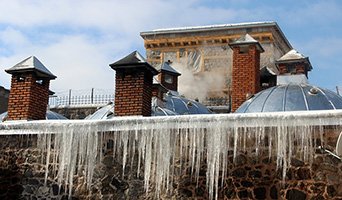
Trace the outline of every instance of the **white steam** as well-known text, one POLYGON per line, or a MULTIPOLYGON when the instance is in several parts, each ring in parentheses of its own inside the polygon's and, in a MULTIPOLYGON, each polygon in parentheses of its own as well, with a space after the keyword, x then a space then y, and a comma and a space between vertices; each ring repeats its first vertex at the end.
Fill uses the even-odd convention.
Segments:
MULTIPOLYGON (((187 66, 186 62, 181 59, 180 62, 173 62, 172 65, 177 71, 181 73, 181 75, 178 80, 178 89, 179 93, 189 98, 194 99, 199 99, 201 102, 204 101, 211 91, 217 95, 222 96, 224 95, 223 90, 225 87, 226 77, 229 75, 221 74, 225 72, 223 72, 222 68, 213 69, 210 71, 194 73, 193 68, 187 66)), ((227 65, 228 68, 228 62, 227 65)))

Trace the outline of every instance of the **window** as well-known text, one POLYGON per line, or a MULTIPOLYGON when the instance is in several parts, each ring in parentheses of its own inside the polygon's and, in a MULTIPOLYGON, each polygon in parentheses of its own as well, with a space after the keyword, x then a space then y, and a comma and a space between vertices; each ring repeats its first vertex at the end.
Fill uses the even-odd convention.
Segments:
POLYGON ((165 74, 165 82, 171 84, 173 83, 173 77, 171 75, 167 74, 165 74))
POLYGON ((40 85, 43 85, 44 81, 43 83, 43 80, 39 79, 35 81, 37 82, 36 83, 40 85))
POLYGON ((18 82, 24 82, 25 81, 25 77, 24 76, 20 76, 20 75, 16 77, 18 82))

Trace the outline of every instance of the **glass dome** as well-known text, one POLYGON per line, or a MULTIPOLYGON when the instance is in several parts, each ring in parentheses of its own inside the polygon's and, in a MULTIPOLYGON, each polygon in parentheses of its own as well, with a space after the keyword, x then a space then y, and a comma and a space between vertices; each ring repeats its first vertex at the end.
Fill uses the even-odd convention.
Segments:
MULTIPOLYGON (((196 101, 190 100, 180 96, 175 92, 168 92, 165 96, 164 101, 161 101, 156 98, 152 100, 152 116, 169 116, 180 115, 201 114, 210 114, 211 112, 210 110, 200 103, 196 101)), ((110 119, 114 117, 114 103, 111 102, 107 105, 101 108, 91 115, 88 116, 84 119, 110 119)))
POLYGON ((168 92, 165 96, 165 100, 166 100, 165 104, 165 108, 174 112, 178 115, 198 114, 210 114, 211 112, 209 109, 202 104, 196 101, 188 99, 184 97, 177 95, 173 94, 170 92, 168 92))
MULTIPOLYGON (((67 120, 67 118, 62 115, 52 111, 48 110, 47 109, 46 116, 46 120, 67 120)), ((6 121, 4 120, 7 118, 7 114, 9 113, 5 112, 1 114, 0 115, 0 122, 6 121)))
POLYGON ((342 109, 342 97, 335 93, 329 90, 324 89, 314 86, 306 84, 289 84, 285 85, 279 85, 262 91, 258 93, 254 96, 242 104, 236 111, 236 113, 268 112, 295 111, 320 110, 342 109))

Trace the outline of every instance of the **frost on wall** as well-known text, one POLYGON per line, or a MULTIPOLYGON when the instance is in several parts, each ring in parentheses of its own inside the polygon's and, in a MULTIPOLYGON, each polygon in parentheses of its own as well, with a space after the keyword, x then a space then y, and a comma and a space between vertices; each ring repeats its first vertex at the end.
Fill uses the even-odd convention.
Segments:
POLYGON ((221 182, 219 177, 225 177, 230 170, 227 166, 227 156, 229 151, 233 153, 233 162, 240 151, 246 152, 246 156, 257 158, 264 152, 268 153, 269 160, 275 163, 282 178, 286 180, 287 170, 292 164, 292 158, 296 157, 306 163, 312 163, 314 159, 314 153, 320 144, 313 141, 323 141, 324 126, 329 126, 341 133, 341 111, 331 111, 300 112, 278 113, 229 114, 223 115, 200 115, 169 117, 124 117, 100 121, 64 121, 48 122, 44 121, 34 122, 23 122, 0 124, 0 135, 9 135, 38 134, 37 144, 39 148, 47 152, 44 159, 46 168, 45 178, 52 176, 59 184, 63 184, 72 189, 74 182, 74 176, 82 176, 86 182, 89 190, 92 183, 95 166, 102 157, 102 145, 106 137, 112 138, 113 157, 122 157, 122 171, 125 172, 126 165, 134 161, 138 162, 138 172, 143 169, 143 178, 146 192, 153 186, 157 197, 164 191, 168 191, 173 188, 175 168, 183 159, 191 169, 191 173, 196 179, 199 175, 201 163, 205 162, 207 168, 206 179, 208 192, 211 199, 217 199, 218 192, 221 182), (51 162, 57 164, 51 166, 51 162))

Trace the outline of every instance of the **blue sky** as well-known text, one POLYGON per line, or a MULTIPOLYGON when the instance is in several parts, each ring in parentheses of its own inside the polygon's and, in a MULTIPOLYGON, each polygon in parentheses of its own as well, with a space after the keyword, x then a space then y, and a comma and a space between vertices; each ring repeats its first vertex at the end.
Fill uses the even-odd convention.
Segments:
POLYGON ((285 1, 269 0, 260 1, 250 0, 149 0, 140 1, 126 0, 101 0, 97 1, 89 0, 43 0, 0 0, 0 85, 10 88, 10 76, 3 70, 11 67, 32 54, 36 56, 59 78, 51 82, 51 89, 57 92, 69 89, 79 89, 98 88, 109 89, 114 87, 114 73, 108 65, 136 49, 144 55, 143 39, 139 36, 140 32, 159 28, 163 28, 261 21, 276 21, 295 49, 309 57, 314 69, 309 75, 309 80, 311 84, 334 90, 336 86, 342 86, 342 58, 341 54, 342 44, 342 0, 305 0, 301 1, 289 0, 285 1))

